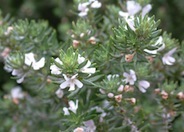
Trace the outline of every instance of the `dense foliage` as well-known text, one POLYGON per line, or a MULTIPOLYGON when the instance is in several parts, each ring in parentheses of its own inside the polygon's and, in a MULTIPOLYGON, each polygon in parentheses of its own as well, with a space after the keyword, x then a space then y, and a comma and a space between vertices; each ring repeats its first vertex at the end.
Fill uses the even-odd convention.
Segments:
POLYGON ((183 26, 182 24, 184 11, 182 8, 183 1, 156 0, 139 0, 135 1, 131 0, 127 1, 123 0, 112 1, 104 0, 76 0, 72 1, 56 0, 49 1, 45 0, 21 0, 17 1, 9 0, 2 0, 0 19, 0 58, 1 62, 0 113, 0 131, 21 131, 25 132, 34 131, 41 131, 92 132, 97 131, 101 132, 112 131, 116 132, 129 131, 133 132, 146 131, 184 131, 183 121, 184 121, 184 57, 183 26), (173 14, 177 8, 177 15, 173 14), (173 37, 169 32, 173 33, 173 37))

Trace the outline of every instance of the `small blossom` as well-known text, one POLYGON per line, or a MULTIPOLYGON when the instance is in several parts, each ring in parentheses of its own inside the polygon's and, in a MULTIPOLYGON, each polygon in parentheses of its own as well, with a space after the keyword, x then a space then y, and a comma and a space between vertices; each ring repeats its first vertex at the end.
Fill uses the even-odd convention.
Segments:
POLYGON ((10 25, 7 29, 7 31, 3 34, 8 35, 9 35, 13 29, 12 25, 11 27, 10 25))
POLYGON ((64 94, 63 90, 59 88, 55 93, 56 94, 58 98, 62 98, 64 94))
POLYGON ((80 3, 78 6, 78 10, 81 12, 78 14, 81 18, 82 17, 86 16, 89 10, 89 8, 87 6, 90 4, 87 2, 83 3, 80 3))
POLYGON ((152 63, 154 61, 154 57, 152 56, 146 56, 146 58, 148 61, 148 62, 152 63))
POLYGON ((73 40, 73 42, 72 43, 74 48, 77 48, 79 46, 80 42, 77 40, 73 40))
POLYGON ((139 3, 138 3, 134 1, 127 1, 127 10, 129 14, 130 15, 134 15, 138 13, 141 9, 142 8, 139 3))
POLYGON ((134 85, 135 81, 137 80, 135 72, 132 70, 130 70, 130 74, 126 72, 123 73, 123 76, 126 78, 122 81, 126 81, 124 82, 131 84, 129 85, 134 85))
POLYGON ((19 99, 23 99, 24 97, 24 93, 23 93, 21 88, 17 86, 18 87, 13 88, 11 91, 11 97, 14 98, 19 99))
POLYGON ((129 16, 133 16, 142 10, 141 15, 142 13, 142 17, 144 17, 152 8, 153 7, 149 4, 148 4, 142 8, 140 4, 134 1, 127 1, 126 5, 127 3, 127 12, 123 12, 121 11, 119 12, 120 16, 126 17, 129 16))
POLYGON ((76 130, 75 128, 73 132, 84 132, 84 129, 81 127, 77 127, 76 130))
POLYGON ((163 90, 161 93, 162 98, 166 100, 168 97, 168 93, 163 90))
POLYGON ((160 94, 161 90, 158 88, 157 87, 154 91, 155 94, 160 94))
POLYGON ((179 92, 177 95, 178 99, 183 100, 184 100, 184 93, 183 92, 179 92))
POLYGON ((43 67, 44 67, 45 63, 45 58, 43 57, 38 61, 35 60, 34 55, 33 53, 29 53, 25 54, 25 60, 24 61, 26 65, 31 66, 32 66, 34 70, 38 70, 43 67))
POLYGON ((83 33, 81 33, 80 36, 80 38, 83 38, 85 34, 83 33))
POLYGON ((78 107, 78 100, 76 100, 76 104, 75 105, 74 101, 70 100, 68 104, 69 104, 69 107, 68 108, 64 107, 63 109, 64 113, 64 115, 70 115, 70 114, 69 110, 76 114, 78 107))
POLYGON ((111 79, 117 78, 120 76, 117 74, 111 75, 111 74, 107 76, 108 81, 113 80, 111 79))
POLYGON ((19 104, 19 99, 23 99, 25 95, 23 94, 25 93, 23 93, 21 88, 17 86, 18 87, 13 88, 11 91, 11 96, 13 103, 18 104, 19 104))
POLYGON ((136 99, 134 98, 127 98, 126 100, 130 102, 131 104, 135 104, 136 103, 136 99))
POLYGON ((162 56, 162 61, 164 65, 173 65, 175 62, 176 61, 174 57, 171 56, 175 53, 175 52, 177 48, 173 48, 173 49, 168 52, 169 53, 164 54, 163 58, 162 56))
POLYGON ((96 128, 96 127, 93 120, 89 120, 84 122, 83 123, 85 127, 87 132, 95 132, 96 128))
POLYGON ((125 61, 128 62, 132 62, 133 58, 134 58, 134 54, 126 54, 125 57, 125 61))
POLYGON ((114 96, 114 94, 112 93, 108 93, 108 95, 106 95, 110 98, 113 98, 114 96))
POLYGON ((96 44, 96 38, 94 37, 90 37, 89 40, 90 43, 92 44, 96 44))
POLYGON ((157 51, 162 51, 165 47, 165 42, 164 44, 163 38, 161 35, 156 42, 154 42, 156 43, 151 46, 158 48, 154 50, 144 49, 145 52, 151 54, 156 54, 159 52, 157 51))
MULTIPOLYGON (((96 68, 90 68, 91 64, 92 63, 88 60, 86 65, 79 70, 83 73, 92 74, 96 72, 96 68)), ((84 62, 85 60, 85 58, 80 56, 79 54, 78 59, 78 63, 80 64, 84 62)))
POLYGON ((8 56, 11 50, 10 48, 6 47, 1 54, 2 57, 5 58, 8 56))
POLYGON ((145 93, 148 88, 150 87, 150 83, 148 81, 144 80, 138 82, 138 86, 139 90, 143 93, 145 93))
MULTIPOLYGON (((61 69, 54 64, 50 66, 51 74, 58 75, 62 73, 61 69)), ((56 58, 55 61, 61 65, 63 65, 62 61, 58 58, 56 58)))
POLYGON ((99 89, 99 90, 101 94, 105 94, 105 91, 103 89, 99 89))
POLYGON ((152 8, 153 7, 149 4, 147 4, 147 5, 143 7, 142 11, 141 15, 142 13, 142 17, 143 17, 148 13, 149 13, 152 8))
POLYGON ((122 97, 121 93, 120 95, 116 95, 115 98, 115 99, 117 102, 121 102, 122 98, 122 97))
POLYGON ((69 91, 71 91, 75 90, 75 84, 78 88, 82 88, 83 86, 83 84, 76 78, 78 74, 73 75, 71 78, 67 77, 64 73, 63 75, 66 81, 61 84, 60 87, 62 89, 66 89, 64 88, 69 87, 69 91))
POLYGON ((129 85, 125 85, 124 90, 126 92, 133 92, 134 90, 134 88, 133 87, 129 85))
POLYGON ((17 83, 22 83, 23 82, 25 77, 26 77, 27 73, 26 73, 21 69, 13 69, 12 74, 12 75, 17 77, 18 79, 17 78, 17 83))
POLYGON ((91 8, 100 8, 102 6, 101 2, 100 2, 96 0, 93 2, 92 1, 91 8))
POLYGON ((119 88, 118 87, 118 92, 123 92, 124 88, 123 84, 122 86, 121 84, 119 88))

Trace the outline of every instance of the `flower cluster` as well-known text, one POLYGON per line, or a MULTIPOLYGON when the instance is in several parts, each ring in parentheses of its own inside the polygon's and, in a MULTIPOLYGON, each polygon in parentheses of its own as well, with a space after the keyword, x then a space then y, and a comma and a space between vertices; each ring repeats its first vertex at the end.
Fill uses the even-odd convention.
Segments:
POLYGON ((78 11, 80 11, 78 15, 81 17, 83 17, 87 16, 89 10, 89 6, 92 8, 100 8, 102 4, 100 4, 102 3, 97 0, 90 0, 87 2, 83 3, 79 3, 78 7, 78 11))

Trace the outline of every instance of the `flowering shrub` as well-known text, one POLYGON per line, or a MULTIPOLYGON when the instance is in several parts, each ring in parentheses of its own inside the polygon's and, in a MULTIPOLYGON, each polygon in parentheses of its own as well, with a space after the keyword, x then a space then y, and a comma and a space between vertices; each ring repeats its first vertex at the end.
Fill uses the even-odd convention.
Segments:
POLYGON ((67 32, 65 40, 60 42, 57 37, 56 31, 48 25, 46 21, 22 20, 14 21, 5 17, 0 16, 0 45, 1 59, 4 65, 4 70, 12 74, 12 79, 18 83, 9 83, 3 87, 2 97, 0 101, 1 111, 0 116, 3 120, 0 121, 1 125, 0 131, 55 131, 78 132, 113 131, 117 132, 126 131, 136 132, 143 131, 184 131, 182 123, 184 119, 184 61, 182 58, 184 55, 184 44, 172 38, 167 32, 163 32, 158 28, 159 22, 154 16, 148 15, 152 7, 148 0, 132 0, 124 1, 119 5, 109 4, 99 0, 75 0, 73 11, 77 18, 72 24, 72 28, 67 32))

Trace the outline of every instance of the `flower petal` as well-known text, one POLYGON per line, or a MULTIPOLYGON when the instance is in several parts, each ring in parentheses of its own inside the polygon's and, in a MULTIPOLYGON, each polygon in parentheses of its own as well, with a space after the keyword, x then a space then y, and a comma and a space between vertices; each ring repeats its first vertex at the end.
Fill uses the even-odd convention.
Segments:
POLYGON ((63 82, 61 85, 60 83, 60 88, 63 89, 64 89, 69 86, 69 82, 67 81, 63 82))

